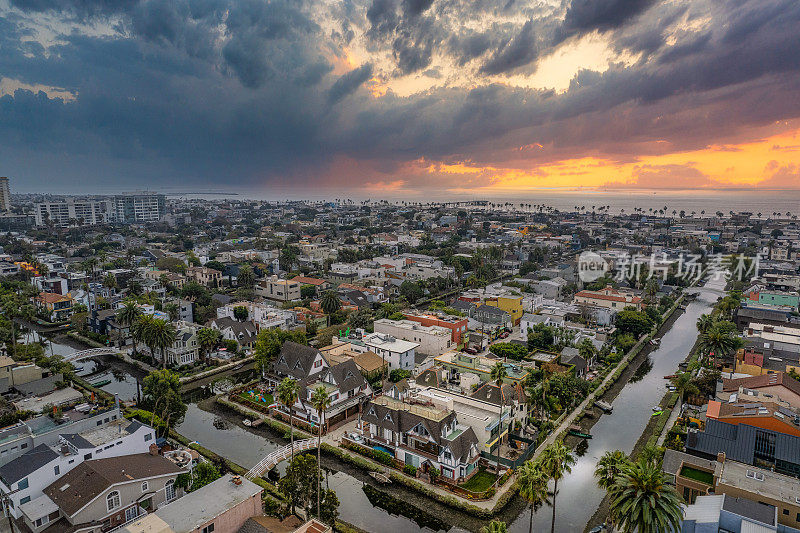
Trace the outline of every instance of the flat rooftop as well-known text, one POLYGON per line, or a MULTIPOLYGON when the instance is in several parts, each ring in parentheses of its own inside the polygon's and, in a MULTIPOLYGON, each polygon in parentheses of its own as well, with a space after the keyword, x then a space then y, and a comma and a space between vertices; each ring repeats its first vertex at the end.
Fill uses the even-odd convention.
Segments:
POLYGON ((739 488, 750 493, 759 495, 783 502, 796 507, 800 497, 800 479, 773 472, 730 460, 727 460, 716 465, 715 475, 718 479, 718 485, 724 485, 739 488))
POLYGON ((177 533, 189 533, 220 515, 224 512, 235 507, 253 496, 262 492, 262 488, 242 477, 239 486, 232 482, 233 475, 227 474, 207 485, 180 498, 165 506, 158 509, 155 514, 170 526, 177 533))
POLYGON ((437 421, 441 421, 449 415, 449 411, 432 406, 413 404, 398 400, 385 395, 381 395, 373 399, 371 403, 384 406, 390 409, 398 411, 406 411, 430 420, 437 421))

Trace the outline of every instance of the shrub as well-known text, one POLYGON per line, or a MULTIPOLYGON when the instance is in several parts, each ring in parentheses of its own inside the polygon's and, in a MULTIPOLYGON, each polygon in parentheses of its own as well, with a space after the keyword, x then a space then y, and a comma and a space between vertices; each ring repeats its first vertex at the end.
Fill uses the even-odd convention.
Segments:
POLYGON ((412 465, 411 465, 406 464, 403 468, 403 472, 413 477, 416 477, 417 468, 412 465))
POLYGON ((389 466, 391 466, 393 462, 392 456, 388 453, 378 450, 373 450, 372 454, 374 459, 380 463, 389 466))

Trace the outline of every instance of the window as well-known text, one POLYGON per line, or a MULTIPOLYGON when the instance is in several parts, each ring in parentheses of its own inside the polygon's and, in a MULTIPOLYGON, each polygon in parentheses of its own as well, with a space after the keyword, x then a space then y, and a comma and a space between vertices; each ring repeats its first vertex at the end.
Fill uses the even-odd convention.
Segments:
POLYGON ((214 522, 203 528, 202 529, 202 533, 213 533, 214 531, 214 522))
POLYGON ((120 493, 117 491, 112 491, 106 496, 107 509, 109 512, 116 508, 120 506, 120 493))
POLYGON ((165 498, 168 503, 174 499, 175 499, 175 495, 174 480, 168 480, 165 486, 165 498))
POLYGON ((20 501, 20 505, 22 505, 31 501, 31 497, 29 496, 24 496, 20 501))
POLYGON ((84 455, 84 460, 91 460, 92 458, 92 454, 90 453, 84 455))
POLYGON ((137 505, 128 508, 125 512, 125 522, 129 522, 133 520, 139 516, 139 509, 137 505))
POLYGON ((28 446, 28 444, 26 443, 24 443, 20 445, 20 449, 26 449, 28 446))
POLYGON ((18 482, 18 490, 22 490, 27 489, 29 485, 28 478, 24 478, 18 482))
POLYGON ((60 473, 60 469, 59 465, 55 465, 57 466, 54 466, 54 475, 59 475, 60 473))
POLYGON ((141 485, 141 490, 142 492, 146 492, 148 490, 149 486, 147 481, 143 481, 141 485))

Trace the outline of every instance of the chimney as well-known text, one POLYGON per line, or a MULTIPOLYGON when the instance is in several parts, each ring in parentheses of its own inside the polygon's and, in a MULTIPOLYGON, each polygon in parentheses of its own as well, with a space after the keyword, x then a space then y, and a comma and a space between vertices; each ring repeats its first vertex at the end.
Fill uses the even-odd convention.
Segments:
POLYGON ((724 451, 722 451, 717 454, 717 462, 718 462, 721 464, 725 463, 726 455, 724 451))
POLYGON ((154 443, 152 443, 149 447, 149 454, 153 456, 155 456, 159 455, 159 451, 158 446, 154 443))

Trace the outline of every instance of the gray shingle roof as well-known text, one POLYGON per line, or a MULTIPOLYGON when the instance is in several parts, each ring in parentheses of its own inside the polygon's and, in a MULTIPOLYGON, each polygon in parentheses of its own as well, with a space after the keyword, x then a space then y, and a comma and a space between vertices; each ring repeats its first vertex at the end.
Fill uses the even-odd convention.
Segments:
POLYGON ((7 486, 12 484, 24 478, 58 457, 58 454, 45 444, 41 444, 28 452, 20 456, 0 467, 0 477, 7 486))

